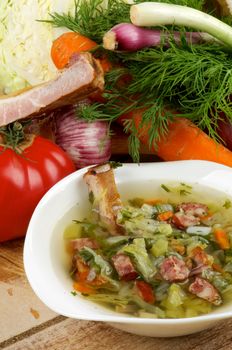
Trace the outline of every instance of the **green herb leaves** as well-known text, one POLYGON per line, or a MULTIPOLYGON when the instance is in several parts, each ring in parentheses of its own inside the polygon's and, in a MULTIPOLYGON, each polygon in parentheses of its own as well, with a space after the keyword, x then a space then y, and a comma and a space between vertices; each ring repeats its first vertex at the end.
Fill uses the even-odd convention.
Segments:
POLYGON ((117 23, 129 21, 129 8, 131 7, 122 0, 107 0, 108 7, 104 6, 104 0, 75 0, 75 13, 73 17, 71 14, 63 14, 61 15, 57 13, 51 14, 51 21, 47 21, 58 27, 65 27, 73 31, 78 32, 84 35, 100 44, 102 40, 104 33, 117 23))
POLYGON ((112 269, 111 265, 99 255, 92 249, 87 247, 84 247, 79 253, 85 262, 89 262, 92 261, 99 267, 102 274, 106 276, 110 276, 111 275, 113 270, 112 269))
POLYGON ((224 208, 227 209, 231 208, 232 204, 230 200, 228 199, 226 199, 223 205, 224 208))
POLYGON ((164 105, 168 103, 176 107, 177 110, 182 112, 182 116, 189 118, 194 122, 202 129, 207 129, 211 137, 217 137, 217 122, 220 117, 220 113, 224 112, 231 121, 232 119, 232 103, 229 98, 232 90, 232 58, 231 54, 224 51, 220 46, 214 45, 203 45, 187 46, 178 47, 173 43, 170 48, 166 50, 154 48, 140 51, 134 54, 126 55, 123 59, 134 79, 128 89, 131 94, 143 94, 145 91, 153 101, 162 100, 164 105))

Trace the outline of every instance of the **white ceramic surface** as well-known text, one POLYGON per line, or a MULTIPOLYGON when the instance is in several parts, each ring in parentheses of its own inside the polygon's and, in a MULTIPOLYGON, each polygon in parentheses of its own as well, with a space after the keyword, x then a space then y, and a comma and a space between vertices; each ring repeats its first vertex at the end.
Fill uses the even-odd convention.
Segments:
MULTIPOLYGON (((30 222, 25 242, 24 253, 24 262, 26 274, 31 285, 38 297, 51 309, 60 314, 77 319, 102 321, 110 323, 114 327, 136 334, 157 337, 169 337, 190 334, 211 327, 220 320, 232 317, 232 304, 220 307, 217 311, 200 317, 180 319, 144 319, 116 313, 84 299, 80 296, 73 296, 70 292, 72 288, 72 282, 69 276, 67 264, 64 257, 63 230, 72 219, 77 219, 84 215, 88 200, 87 188, 83 180, 83 175, 87 169, 82 169, 70 175, 55 185, 42 199, 35 210, 30 222), (70 214, 63 217, 66 212, 70 214)), ((143 185, 147 186, 155 180, 160 184, 173 181, 204 185, 211 191, 217 189, 225 193, 226 197, 232 197, 232 169, 215 163, 203 161, 181 161, 177 162, 148 163, 140 164, 126 164, 114 171, 119 190, 136 183, 136 189, 143 189, 143 185)))

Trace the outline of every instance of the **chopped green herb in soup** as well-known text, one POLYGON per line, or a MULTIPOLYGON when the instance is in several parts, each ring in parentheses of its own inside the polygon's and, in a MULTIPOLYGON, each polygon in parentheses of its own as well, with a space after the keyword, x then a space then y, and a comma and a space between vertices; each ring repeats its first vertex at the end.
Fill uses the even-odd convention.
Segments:
POLYGON ((158 318, 175 318, 192 317, 208 313, 232 298, 232 219, 230 210, 231 204, 230 199, 224 199, 222 204, 193 201, 187 201, 185 197, 193 191, 191 185, 181 183, 177 188, 167 184, 160 184, 160 189, 167 194, 163 197, 149 199, 133 198, 126 202, 122 203, 115 184, 113 170, 109 163, 89 169, 84 177, 91 195, 92 212, 88 219, 72 222, 65 232, 65 239, 72 257, 72 265, 70 269, 70 274, 74 281, 72 295, 81 293, 85 298, 112 308, 117 312, 139 317, 158 318), (179 201, 167 200, 167 196, 174 191, 179 194, 179 201))

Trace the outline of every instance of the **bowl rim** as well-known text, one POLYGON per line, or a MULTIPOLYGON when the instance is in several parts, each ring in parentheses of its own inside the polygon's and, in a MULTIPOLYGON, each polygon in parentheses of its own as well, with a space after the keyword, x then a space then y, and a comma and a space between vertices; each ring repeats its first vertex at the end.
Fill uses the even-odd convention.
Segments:
MULTIPOLYGON (((89 166, 78 170, 67 176, 58 182, 51 188, 46 193, 38 203, 34 211, 30 221, 25 239, 23 253, 24 269, 28 280, 33 290, 40 300, 50 309, 59 314, 76 319, 108 322, 113 323, 141 324, 164 325, 180 325, 185 323, 192 324, 203 322, 220 320, 232 317, 232 310, 208 314, 194 317, 184 318, 167 318, 163 319, 159 318, 148 318, 132 317, 127 315, 121 316, 112 311, 112 315, 102 315, 98 316, 97 313, 90 315, 78 314, 74 312, 65 313, 65 311, 60 312, 59 307, 44 299, 44 295, 38 287, 30 262, 32 256, 30 255, 33 232, 34 221, 41 208, 57 191, 61 187, 63 188, 78 177, 84 174, 90 167, 89 166)), ((212 165, 217 170, 230 170, 232 179, 232 169, 224 165, 209 161, 195 160, 179 160, 181 161, 161 162, 154 162, 140 163, 139 165, 146 166, 164 165, 171 164, 174 166, 184 164, 212 165)), ((129 163, 123 163, 123 166, 137 166, 139 164, 129 163)), ((74 297, 82 297, 78 295, 74 297)), ((86 301, 92 303, 94 302, 88 301, 86 301)))

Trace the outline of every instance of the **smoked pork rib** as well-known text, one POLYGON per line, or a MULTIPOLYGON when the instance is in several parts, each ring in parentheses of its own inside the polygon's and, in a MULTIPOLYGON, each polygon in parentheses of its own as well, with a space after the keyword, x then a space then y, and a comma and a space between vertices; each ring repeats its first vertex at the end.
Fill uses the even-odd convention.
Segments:
POLYGON ((101 222, 108 230, 112 235, 116 235, 122 233, 122 228, 117 225, 116 219, 118 211, 122 208, 122 203, 115 182, 114 174, 110 164, 108 163, 95 166, 90 168, 84 176, 84 179, 88 186, 89 194, 92 199, 94 211, 97 213, 101 222))
POLYGON ((85 53, 76 55, 70 66, 59 72, 55 78, 49 81, 31 88, 26 89, 10 95, 0 97, 0 126, 3 126, 15 121, 32 116, 40 115, 46 112, 49 112, 62 106, 73 104, 84 99, 91 94, 99 92, 103 90, 104 83, 103 72, 99 63, 88 53, 85 53))

